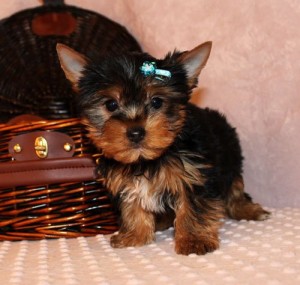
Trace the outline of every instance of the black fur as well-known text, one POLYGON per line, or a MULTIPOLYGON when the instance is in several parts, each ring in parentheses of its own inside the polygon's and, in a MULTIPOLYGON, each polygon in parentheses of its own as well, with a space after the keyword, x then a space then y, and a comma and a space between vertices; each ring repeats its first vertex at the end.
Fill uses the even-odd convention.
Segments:
POLYGON ((207 178, 205 185, 205 193, 207 197, 214 197, 224 198, 232 183, 234 178, 242 175, 242 164, 243 158, 239 140, 236 132, 234 128, 230 126, 225 117, 217 111, 206 108, 204 109, 199 108, 191 104, 187 104, 187 119, 181 134, 180 134, 175 142, 174 146, 180 149, 185 148, 188 152, 201 154, 200 162, 211 165, 212 166, 201 170, 202 174, 207 178))
POLYGON ((99 90, 106 89, 110 87, 119 86, 125 87, 122 98, 126 103, 144 104, 146 95, 143 91, 143 86, 145 85, 145 81, 151 81, 155 84, 162 87, 167 86, 173 89, 175 92, 171 94, 173 103, 186 103, 189 98, 191 90, 188 88, 186 74, 182 66, 175 61, 178 56, 178 53, 174 52, 174 54, 167 55, 165 60, 157 60, 151 56, 145 53, 135 53, 123 54, 117 57, 115 56, 111 56, 95 59, 86 66, 82 77, 79 82, 80 96, 77 97, 78 101, 79 109, 85 116, 85 111, 96 103, 102 98, 97 95, 99 90), (157 67, 171 71, 172 75, 171 79, 166 81, 160 81, 153 78, 145 78, 141 73, 139 69, 140 67, 145 61, 154 61, 157 63, 157 67))

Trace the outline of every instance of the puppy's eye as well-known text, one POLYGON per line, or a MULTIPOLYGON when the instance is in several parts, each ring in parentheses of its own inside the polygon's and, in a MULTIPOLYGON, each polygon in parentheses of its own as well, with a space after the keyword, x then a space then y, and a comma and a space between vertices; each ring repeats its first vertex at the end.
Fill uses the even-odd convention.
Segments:
POLYGON ((151 99, 151 106, 155 109, 159 109, 161 108, 163 104, 163 100, 161 98, 155 97, 151 99))
POLYGON ((106 108, 109 112, 113 112, 119 108, 119 106, 116 100, 110 99, 112 100, 109 100, 106 102, 105 103, 106 108))

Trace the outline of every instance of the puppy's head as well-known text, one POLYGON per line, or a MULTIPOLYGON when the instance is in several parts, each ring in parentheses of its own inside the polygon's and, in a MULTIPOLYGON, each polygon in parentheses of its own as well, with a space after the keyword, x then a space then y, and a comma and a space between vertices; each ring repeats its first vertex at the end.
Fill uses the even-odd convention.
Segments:
POLYGON ((123 54, 119 56, 90 59, 62 44, 57 45, 58 56, 63 70, 75 89, 79 93, 78 105, 85 123, 88 127, 92 139, 98 148, 102 150, 105 156, 126 164, 136 162, 140 160, 152 160, 161 156, 172 143, 183 127, 186 115, 185 107, 190 97, 191 91, 197 84, 197 80, 201 70, 205 66, 211 50, 211 42, 206 42, 190 51, 169 53, 163 60, 158 60, 147 54, 135 53, 123 54))

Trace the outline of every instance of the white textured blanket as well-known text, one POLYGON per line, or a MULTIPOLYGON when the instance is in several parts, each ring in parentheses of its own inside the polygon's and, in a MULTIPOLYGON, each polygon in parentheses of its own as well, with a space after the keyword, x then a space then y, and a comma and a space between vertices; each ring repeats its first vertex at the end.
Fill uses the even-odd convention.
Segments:
POLYGON ((0 243, 0 284, 45 285, 51 284, 56 285, 78 284, 87 285, 118 284, 126 285, 147 284, 202 284, 230 284, 238 285, 242 284, 271 285, 283 284, 288 285, 300 284, 300 209, 286 208, 282 209, 270 209, 273 213, 271 220, 260 222, 251 222, 226 220, 220 231, 221 241, 220 249, 204 256, 180 256, 175 254, 174 250, 173 229, 157 233, 156 243, 139 248, 117 249, 112 249, 109 244, 109 236, 100 235, 90 238, 65 239, 34 241, 10 242, 6 241, 0 243))

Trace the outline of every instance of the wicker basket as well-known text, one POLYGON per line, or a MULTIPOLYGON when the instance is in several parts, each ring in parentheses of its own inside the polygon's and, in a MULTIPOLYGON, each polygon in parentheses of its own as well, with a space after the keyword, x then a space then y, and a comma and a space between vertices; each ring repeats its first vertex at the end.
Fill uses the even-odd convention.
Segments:
POLYGON ((47 0, 43 6, 21 11, 0 22, 0 122, 4 123, 15 116, 28 113, 35 114, 47 119, 61 119, 73 117, 77 117, 77 111, 73 103, 74 94, 60 67, 55 47, 58 42, 65 44, 90 57, 95 50, 99 54, 104 55, 108 53, 118 53, 128 50, 141 50, 135 39, 129 34, 125 28, 99 14, 76 7, 65 5, 62 0, 47 0))
MULTIPOLYGON (((54 184, 32 185, 28 185, 5 188, 0 189, 0 240, 12 240, 33 239, 86 236, 111 233, 117 230, 117 223, 116 216, 107 193, 100 181, 95 180, 76 182, 69 182, 66 177, 66 182, 54 184)), ((10 125, 4 124, 0 125, 0 163, 18 163, 14 161, 11 162, 11 155, 8 151, 8 147, 9 141, 17 135, 38 131, 56 131, 68 134, 74 142, 75 147, 74 152, 74 157, 88 157, 91 153, 95 153, 86 134, 86 130, 81 124, 79 119, 61 119, 63 120, 40 121, 36 121, 29 124, 22 123, 10 125)), ((99 159, 101 155, 94 154, 93 159, 99 159)))
MULTIPOLYGON (((8 149, 9 142, 18 135, 38 131, 66 133, 71 137, 75 145, 74 158, 83 157, 89 157, 95 160, 101 158, 92 146, 86 135, 86 131, 77 118, 77 111, 74 105, 74 94, 60 67, 55 48, 58 42, 65 44, 90 57, 95 49, 101 55, 109 53, 118 53, 128 50, 140 51, 140 47, 134 38, 129 34, 125 28, 101 15, 90 11, 67 5, 61 0, 45 0, 43 6, 19 12, 0 22, 0 165, 6 169, 6 165, 16 163, 8 149), (21 114, 30 114, 43 117, 45 120, 40 121, 6 124, 7 121, 21 114)), ((18 185, 7 187, 0 186, 0 240, 14 240, 88 236, 100 233, 104 234, 113 232, 117 230, 117 219, 107 193, 99 180, 93 179, 85 181, 68 181, 67 176, 65 181, 57 183, 41 183, 18 185)))

